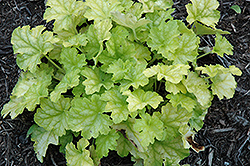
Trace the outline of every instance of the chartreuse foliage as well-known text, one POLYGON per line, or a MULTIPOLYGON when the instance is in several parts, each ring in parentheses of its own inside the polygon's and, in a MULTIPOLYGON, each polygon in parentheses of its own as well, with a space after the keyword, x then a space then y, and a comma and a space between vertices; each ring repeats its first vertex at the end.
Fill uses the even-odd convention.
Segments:
POLYGON ((186 138, 202 127, 202 121, 215 95, 220 99, 233 97, 236 84, 233 75, 241 75, 241 71, 233 65, 227 68, 220 65, 211 65, 197 66, 197 59, 211 53, 221 56, 232 54, 232 46, 222 34, 227 34, 228 32, 216 29, 215 26, 219 19, 220 13, 216 10, 219 4, 216 0, 191 0, 190 4, 186 5, 188 15, 186 20, 191 24, 187 26, 180 20, 173 19, 171 15, 173 2, 169 0, 140 0, 136 2, 129 0, 58 0, 48 0, 44 19, 48 21, 54 20, 53 32, 47 31, 43 25, 32 28, 28 26, 19 27, 13 31, 12 41, 14 51, 17 55, 17 64, 23 70, 17 84, 13 90, 10 102, 5 105, 1 113, 5 118, 9 113, 13 119, 26 110, 35 112, 34 119, 35 123, 27 133, 31 136, 38 159, 42 162, 49 144, 61 145, 60 151, 66 154, 66 158, 68 166, 78 166, 99 165, 101 158, 107 156, 110 150, 116 150, 121 157, 126 156, 130 153, 137 165, 153 166, 170 165, 178 165, 178 162, 189 154, 186 138), (200 36, 207 34, 214 35, 215 39, 214 47, 207 51, 202 52, 200 48, 200 36))

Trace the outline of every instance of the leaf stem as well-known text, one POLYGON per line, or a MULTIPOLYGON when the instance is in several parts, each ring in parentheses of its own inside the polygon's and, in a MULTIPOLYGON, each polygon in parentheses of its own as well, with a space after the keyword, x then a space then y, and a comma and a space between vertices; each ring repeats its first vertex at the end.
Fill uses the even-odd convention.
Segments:
POLYGON ((56 68, 64 74, 65 74, 65 71, 60 67, 50 58, 46 55, 45 56, 56 68))
POLYGON ((196 58, 196 60, 201 58, 211 53, 213 51, 210 51, 196 58))

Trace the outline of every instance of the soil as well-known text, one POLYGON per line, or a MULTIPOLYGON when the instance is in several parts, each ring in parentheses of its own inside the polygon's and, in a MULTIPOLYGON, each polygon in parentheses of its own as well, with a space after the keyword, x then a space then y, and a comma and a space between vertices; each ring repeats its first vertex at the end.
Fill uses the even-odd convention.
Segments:
MULTIPOLYGON (((235 65, 241 69, 243 73, 242 76, 236 78, 238 85, 236 92, 233 98, 229 100, 221 100, 214 98, 212 106, 209 109, 204 121, 204 125, 195 137, 195 141, 201 145, 206 146, 205 151, 197 153, 190 149, 190 156, 181 161, 180 164, 189 164, 192 166, 250 166, 250 0, 219 0, 220 4, 219 9, 221 12, 221 18, 217 27, 230 32, 231 34, 225 36, 231 43, 234 47, 234 55, 222 58, 217 56, 208 56, 200 60, 199 63, 213 63, 220 64, 226 67, 230 65, 235 65), (238 5, 242 10, 240 14, 229 8, 233 5, 238 5)), ((33 27, 42 24, 48 27, 52 26, 41 19, 45 10, 44 0, 0 0, 0 112, 4 104, 8 102, 12 91, 19 77, 20 70, 16 64, 15 59, 10 41, 12 31, 19 26, 29 25, 33 27)), ((33 113, 29 112, 28 111, 14 119, 0 117, 0 165, 11 166, 58 166, 66 165, 64 155, 60 153, 57 146, 50 145, 48 149, 47 154, 42 165, 36 158, 36 155, 33 149, 33 142, 26 138, 26 134, 29 128, 33 123, 33 113)), ((101 165, 106 166, 126 166, 133 165, 130 156, 123 158, 119 157, 114 151, 111 151, 108 157, 102 159, 101 165)), ((173 17, 185 20, 187 14, 184 6, 189 2, 186 0, 174 0, 174 6, 176 10, 173 15, 173 17)), ((210 35, 202 38, 203 45, 212 45, 210 41, 214 36, 210 35)))

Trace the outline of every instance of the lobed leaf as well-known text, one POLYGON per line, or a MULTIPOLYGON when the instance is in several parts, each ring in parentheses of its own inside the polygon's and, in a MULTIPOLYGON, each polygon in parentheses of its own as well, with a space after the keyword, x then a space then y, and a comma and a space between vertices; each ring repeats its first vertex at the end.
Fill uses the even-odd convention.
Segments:
POLYGON ((129 103, 128 106, 129 111, 132 112, 133 112, 139 109, 143 109, 146 105, 150 105, 151 106, 155 109, 157 108, 161 101, 162 103, 163 99, 160 95, 155 92, 147 91, 146 93, 144 90, 140 89, 137 89, 132 92, 128 91, 123 92, 123 95, 127 95, 128 97, 126 101, 129 103))
POLYGON ((59 140, 58 135, 55 134, 54 131, 46 131, 45 129, 34 124, 34 125, 31 126, 27 134, 27 136, 31 135, 31 140, 35 142, 33 146, 34 146, 34 151, 36 152, 38 160, 41 162, 43 162, 43 157, 45 157, 46 151, 47 149, 49 144, 59 145, 59 140))
POLYGON ((112 122, 108 115, 102 113, 106 111, 105 110, 106 102, 100 100, 100 96, 93 94, 90 99, 86 98, 76 98, 72 100, 72 105, 69 111, 68 122, 70 129, 74 131, 82 131, 82 135, 86 138, 88 139, 92 137, 97 138, 99 135, 99 133, 106 135, 110 130, 109 126, 113 123, 112 122))
POLYGON ((155 140, 153 139, 156 138, 157 140, 161 140, 163 137, 163 122, 156 116, 150 116, 149 114, 145 113, 143 114, 141 114, 141 119, 136 119, 136 121, 134 125, 133 124, 134 129, 138 131, 139 133, 139 138, 140 136, 142 146, 147 147, 150 143, 153 144, 155 140))
POLYGON ((89 151, 85 149, 89 144, 88 140, 84 138, 81 138, 77 143, 77 149, 76 149, 74 144, 72 143, 68 144, 66 147, 66 155, 67 165, 70 166, 79 166, 77 165, 86 166, 94 166, 93 161, 90 157, 90 153, 89 151))
POLYGON ((37 124, 42 127, 46 130, 49 131, 53 130, 56 135, 61 136, 65 134, 66 134, 66 130, 69 129, 67 121, 68 115, 68 111, 70 107, 70 99, 61 98, 55 103, 53 102, 48 99, 43 98, 44 99, 41 99, 40 109, 39 107, 34 117, 34 119, 37 124))
POLYGON ((96 146, 97 156, 100 158, 105 157, 109 156, 108 155, 109 150, 115 150, 117 145, 117 144, 116 140, 120 137, 118 133, 113 129, 114 130, 112 130, 106 135, 100 135, 96 140, 96 144, 95 142, 96 146))
POLYGON ((129 113, 128 106, 126 101, 127 97, 122 95, 120 92, 119 88, 117 86, 113 88, 112 88, 104 93, 103 95, 102 93, 101 99, 107 102, 105 109, 106 112, 112 112, 111 117, 114 123, 119 123, 125 120, 127 120, 129 113))
POLYGON ((52 45, 51 41, 53 41, 53 34, 54 33, 45 31, 47 32, 42 33, 45 29, 45 27, 41 25, 31 29, 29 25, 28 26, 24 26, 21 28, 19 27, 14 30, 12 34, 11 42, 13 45, 13 49, 15 54, 19 54, 17 56, 17 63, 20 68, 20 69, 27 70, 31 71, 33 73, 35 72, 37 68, 37 64, 38 64, 42 63, 40 59, 50 51, 53 49, 53 45, 52 45))
POLYGON ((187 21, 191 24, 195 21, 197 21, 202 22, 202 23, 212 27, 215 28, 215 24, 219 21, 220 16, 220 12, 216 10, 219 6, 219 2, 216 0, 191 0, 192 4, 187 4, 186 7, 188 15, 187 17, 187 21))

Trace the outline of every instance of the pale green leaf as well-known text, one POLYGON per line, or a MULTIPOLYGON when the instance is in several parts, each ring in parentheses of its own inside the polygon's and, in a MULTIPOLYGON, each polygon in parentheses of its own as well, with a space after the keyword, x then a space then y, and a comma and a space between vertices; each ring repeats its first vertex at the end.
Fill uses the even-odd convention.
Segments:
POLYGON ((125 138, 121 133, 119 133, 120 137, 118 138, 117 143, 118 147, 117 145, 116 150, 119 156, 123 157, 127 156, 132 149, 136 149, 136 147, 127 139, 129 138, 125 138))
POLYGON ((184 93, 184 95, 187 91, 186 87, 184 86, 182 82, 180 82, 177 84, 172 83, 168 81, 165 82, 165 87, 166 91, 167 91, 174 94, 174 95, 180 92, 184 93))
POLYGON ((66 147, 66 155, 67 165, 70 166, 92 166, 94 165, 93 161, 90 157, 90 153, 89 151, 85 149, 89 144, 88 140, 84 138, 81 138, 77 143, 77 150, 73 143, 68 144, 66 147))
POLYGON ((188 70, 190 67, 189 65, 177 64, 175 65, 169 65, 171 66, 165 65, 160 65, 152 66, 152 67, 147 69, 143 72, 146 76, 147 77, 152 77, 152 76, 157 74, 157 78, 159 81, 163 78, 167 81, 168 81, 175 84, 179 83, 183 78, 184 76, 188 74, 188 70))
POLYGON ((90 59, 93 57, 95 57, 97 53, 97 57, 100 55, 103 50, 103 41, 108 40, 110 39, 111 35, 112 34, 108 31, 112 28, 111 20, 106 19, 108 20, 103 20, 99 22, 97 22, 93 25, 90 25, 90 26, 87 32, 88 43, 85 48, 84 46, 86 53, 87 51, 87 58, 90 59))
POLYGON ((61 96, 61 93, 63 93, 67 91, 67 89, 69 89, 73 87, 78 85, 79 83, 79 79, 80 75, 79 77, 80 70, 78 69, 71 71, 67 73, 66 74, 62 79, 60 82, 55 88, 50 95, 50 97, 51 101, 56 102, 58 101, 61 96))
POLYGON ((214 46, 212 51, 213 53, 217 53, 217 54, 222 57, 225 55, 223 54, 232 55, 233 53, 233 47, 226 38, 221 36, 220 34, 216 34, 215 42, 215 46, 214 46))
POLYGON ((155 109, 157 108, 161 101, 162 103, 163 99, 160 95, 155 92, 147 91, 145 93, 145 91, 141 89, 137 89, 132 92, 128 91, 123 92, 123 95, 127 95, 128 97, 126 101, 129 103, 128 106, 129 111, 133 112, 139 109, 143 109, 146 105, 150 105, 151 106, 155 109))
POLYGON ((139 0, 139 2, 143 3, 143 5, 144 13, 153 12, 155 11, 153 10, 166 10, 167 8, 171 8, 173 4, 173 1, 169 0, 139 0))
POLYGON ((107 102, 107 104, 105 108, 105 112, 112 112, 111 117, 114 122, 115 123, 119 123, 124 120, 127 120, 129 113, 130 113, 128 109, 128 105, 126 101, 127 97, 122 95, 119 90, 118 87, 115 87, 107 91, 103 94, 102 93, 101 99, 107 102))
POLYGON ((188 15, 187 20, 191 25, 194 21, 198 21, 202 22, 202 23, 212 27, 216 27, 215 26, 219 20, 220 16, 220 12, 216 10, 219 6, 219 2, 216 0, 191 0, 192 4, 187 4, 186 7, 188 15))
POLYGON ((192 112, 188 112, 186 109, 182 108, 173 107, 169 102, 168 104, 162 107, 161 112, 161 113, 159 112, 153 113, 163 122, 164 126, 164 136, 166 140, 171 140, 178 136, 180 134, 178 131, 179 127, 184 124, 187 124, 192 115, 192 112))
POLYGON ((155 140, 154 138, 158 139, 156 140, 161 140, 163 136, 163 122, 156 116, 155 115, 151 116, 149 114, 145 113, 143 114, 141 114, 141 119, 136 119, 136 123, 133 125, 134 129, 138 131, 139 132, 139 136, 141 140, 142 146, 147 147, 150 143, 153 144, 155 140))
POLYGON ((199 43, 199 39, 194 33, 190 32, 188 33, 184 33, 181 37, 179 41, 179 45, 177 49, 173 52, 170 51, 166 56, 167 59, 169 60, 173 60, 173 64, 188 64, 188 62, 192 62, 197 59, 196 58, 198 54, 197 50, 198 48, 199 43))
POLYGON ((53 130, 56 135, 61 136, 65 134, 66 134, 66 129, 69 129, 67 122, 68 112, 69 107, 70 109, 70 99, 60 98, 56 103, 52 102, 48 99, 43 98, 41 101, 40 108, 39 108, 34 116, 34 119, 37 124, 42 127, 46 130, 49 131, 53 130))
POLYGON ((117 59, 119 60, 115 61, 111 64, 109 66, 107 70, 107 73, 111 73, 113 74, 112 79, 114 81, 118 81, 124 79, 125 75, 125 74, 129 69, 130 68, 132 67, 130 66, 134 64, 132 63, 128 60, 125 62, 124 63, 121 59, 117 59))
POLYGON ((59 31, 63 29, 69 30, 71 28, 75 28, 79 22, 79 19, 77 19, 77 15, 81 14, 79 13, 84 13, 86 10, 85 4, 81 1, 69 0, 48 0, 48 1, 45 6, 49 6, 46 10, 44 15, 44 19, 48 22, 55 19, 54 28, 55 31, 59 31))
POLYGON ((219 73, 215 76, 216 77, 211 78, 212 82, 213 82, 211 86, 212 92, 213 94, 218 96, 219 99, 223 99, 225 96, 228 99, 232 98, 234 94, 235 90, 237 84, 234 78, 231 73, 225 73, 227 74, 219 73))
POLYGON ((174 50, 178 48, 179 44, 178 35, 179 37, 180 33, 178 29, 178 25, 177 21, 171 21, 171 20, 166 23, 161 24, 161 26, 157 27, 152 27, 150 30, 150 34, 149 36, 150 38, 147 43, 152 50, 156 50, 157 51, 163 55, 163 57, 168 58, 169 51, 170 52, 174 52, 174 50))
POLYGON ((117 144, 116 140, 120 137, 118 133, 114 129, 112 130, 106 135, 101 135, 97 137, 99 138, 97 138, 95 143, 96 145, 96 149, 98 157, 101 158, 104 156, 105 157, 109 156, 108 155, 109 150, 115 150, 115 149, 117 145, 117 144))
POLYGON ((10 101, 4 105, 3 109, 1 111, 1 117, 2 115, 4 119, 9 113, 11 117, 13 119, 23 112, 26 106, 26 103, 21 102, 23 101, 23 97, 18 97, 18 98, 15 96, 10 96, 10 101))
POLYGON ((111 12, 116 11, 122 11, 123 9, 120 2, 117 0, 94 0, 96 1, 90 0, 86 0, 86 2, 85 4, 91 8, 87 10, 84 16, 88 18, 88 20, 93 20, 98 21, 108 19, 111 17, 111 12))
POLYGON ((2 116, 6 117, 10 112, 11 118, 15 118, 18 115, 22 113, 25 107, 30 111, 32 111, 35 109, 36 105, 40 103, 40 99, 43 97, 47 97, 48 95, 48 87, 51 82, 51 73, 54 71, 46 65, 41 65, 40 68, 37 68, 35 73, 26 72, 22 72, 20 77, 12 93, 11 101, 5 105, 2 111, 1 112, 2 116))
POLYGON ((88 42, 87 39, 86 34, 80 34, 79 32, 79 34, 72 36, 71 36, 64 41, 63 42, 63 46, 65 47, 69 47, 76 46, 74 47, 82 46, 86 46, 87 42, 88 42))
POLYGON ((150 22, 147 26, 151 29, 151 28, 161 26, 159 25, 164 24, 167 19, 173 19, 173 16, 172 18, 171 13, 176 9, 170 9, 166 11, 165 10, 161 11, 156 10, 152 13, 147 13, 146 16, 147 19, 151 20, 151 24, 150 22))
POLYGON ((210 91, 208 90, 209 86, 207 82, 203 79, 196 73, 192 72, 189 72, 187 79, 186 79, 182 81, 185 86, 186 87, 188 92, 193 93, 196 97, 198 102, 203 106, 210 106, 211 102, 211 101, 213 98, 210 91))
POLYGON ((101 87, 104 86, 107 90, 114 86, 114 85, 111 79, 111 75, 108 74, 103 72, 98 68, 93 69, 86 67, 85 66, 84 71, 83 69, 81 73, 84 77, 88 78, 84 81, 83 80, 83 84, 85 87, 86 94, 93 94, 95 92, 99 92, 101 87))
POLYGON ((95 94, 91 96, 91 99, 83 98, 76 98, 72 101, 72 105, 70 110, 69 112, 68 123, 72 131, 82 131, 82 135, 86 138, 90 139, 88 138, 94 137, 94 138, 98 137, 99 133, 103 134, 107 134, 110 130, 109 126, 112 124, 112 121, 108 115, 104 114, 105 110, 106 102, 102 101, 99 96, 95 94))
MULTIPOLYGON (((133 125, 135 124, 135 119, 130 118, 126 121, 124 121, 118 124, 113 124, 112 127, 113 128, 117 130, 125 130, 127 139, 131 142, 133 142, 134 145, 132 146, 136 146, 137 149, 141 152, 142 152, 146 151, 146 147, 145 149, 141 142, 142 141, 139 136, 139 132, 138 131, 134 129, 133 125)), ((124 153, 126 153, 125 151, 124 153)))
POLYGON ((163 141, 158 141, 156 140, 154 144, 150 146, 152 146, 152 150, 156 151, 157 152, 162 154, 162 156, 165 160, 165 165, 170 166, 178 166, 179 161, 188 156, 189 154, 189 150, 183 148, 183 143, 181 138, 180 136, 170 141, 167 140, 163 141))
POLYGON ((181 105, 181 107, 185 108, 186 109, 190 112, 192 112, 196 104, 197 104, 195 100, 191 98, 186 95, 179 93, 174 95, 173 94, 169 94, 165 97, 169 99, 170 99, 170 103, 175 107, 178 107, 176 106, 181 105))
POLYGON ((100 165, 100 160, 102 159, 98 157, 97 152, 94 145, 92 144, 89 148, 90 153, 90 157, 92 158, 94 165, 95 166, 100 165))
POLYGON ((20 68, 24 70, 30 70, 32 73, 35 72, 37 64, 41 63, 40 59, 50 51, 53 49, 53 44, 49 41, 53 40, 53 34, 54 33, 45 31, 47 32, 41 33, 44 31, 45 27, 41 25, 30 30, 30 26, 24 26, 21 28, 19 27, 14 30, 12 34, 11 42, 13 45, 13 49, 15 54, 19 54, 17 56, 17 63, 20 68))
POLYGON ((130 28, 133 32, 135 38, 137 38, 136 32, 135 30, 140 27, 145 25, 151 22, 150 20, 146 20, 145 18, 137 19, 137 17, 130 13, 125 14, 115 11, 117 12, 112 12, 112 19, 117 23, 122 26, 130 28))
POLYGON ((36 152, 38 160, 41 162, 43 162, 43 157, 45 157, 46 151, 48 147, 49 143, 50 144, 58 145, 59 143, 59 139, 57 135, 52 131, 47 131, 43 128, 36 125, 32 125, 27 134, 30 135, 31 133, 31 140, 35 142, 33 146, 34 146, 34 151, 36 152))
POLYGON ((204 35, 215 34, 219 33, 217 34, 230 34, 230 32, 221 30, 222 29, 214 29, 205 25, 202 24, 198 22, 194 22, 194 26, 193 24, 192 29, 196 35, 204 35))
POLYGON ((83 66, 87 64, 86 59, 84 54, 78 54, 78 52, 76 48, 63 48, 61 54, 61 56, 60 56, 62 64, 63 64, 66 71, 67 72, 74 71, 72 70, 78 69, 82 69, 83 66))

